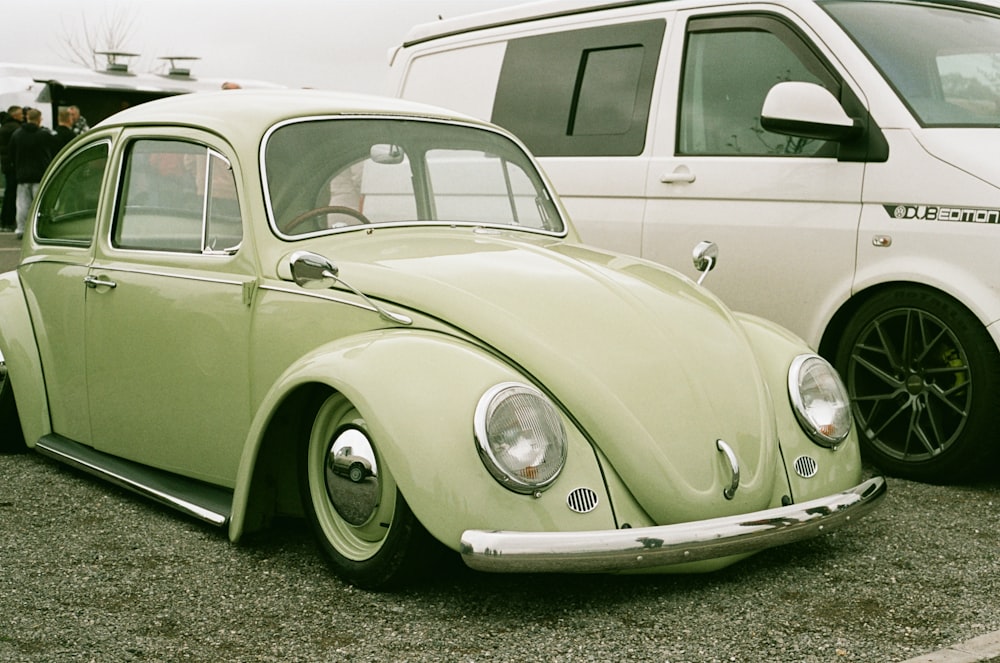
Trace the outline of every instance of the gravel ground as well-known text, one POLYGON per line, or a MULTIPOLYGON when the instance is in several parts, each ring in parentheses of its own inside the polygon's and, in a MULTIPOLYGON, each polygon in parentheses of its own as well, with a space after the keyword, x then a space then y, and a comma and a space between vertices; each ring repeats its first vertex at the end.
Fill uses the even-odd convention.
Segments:
POLYGON ((0 456, 0 660, 22 663, 76 661, 605 661, 652 660, 665 662, 794 661, 900 661, 1000 629, 998 557, 1000 482, 958 487, 939 487, 894 480, 882 507, 854 526, 816 540, 767 551, 719 573, 697 576, 501 576, 471 572, 457 561, 399 593, 370 593, 345 586, 327 570, 302 523, 287 520, 249 542, 231 545, 222 533, 34 454, 0 456))

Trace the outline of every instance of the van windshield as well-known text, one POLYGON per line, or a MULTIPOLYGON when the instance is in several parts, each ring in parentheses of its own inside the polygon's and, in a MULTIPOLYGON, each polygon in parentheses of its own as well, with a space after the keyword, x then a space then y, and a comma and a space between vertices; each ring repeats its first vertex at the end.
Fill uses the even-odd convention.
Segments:
POLYGON ((862 48, 923 126, 1000 126, 1000 15, 942 5, 832 0, 820 4, 862 48))
POLYGON ((285 123, 271 131, 264 144, 263 163, 271 223, 278 236, 298 238, 380 225, 447 225, 512 226, 536 232, 561 233, 565 230, 556 206, 528 156, 505 136, 488 130, 440 122, 394 118, 311 118, 285 123))

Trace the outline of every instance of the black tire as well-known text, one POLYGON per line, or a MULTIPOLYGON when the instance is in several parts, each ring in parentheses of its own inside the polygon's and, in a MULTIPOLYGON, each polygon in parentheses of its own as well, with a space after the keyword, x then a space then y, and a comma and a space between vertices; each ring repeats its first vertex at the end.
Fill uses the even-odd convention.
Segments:
POLYGON ((882 291, 863 303, 843 332, 836 354, 836 365, 847 385, 864 455, 887 473, 912 480, 938 483, 976 478, 996 448, 1000 409, 992 402, 1000 391, 1000 353, 982 323, 959 303, 942 293, 915 285, 882 291))
POLYGON ((334 394, 320 405, 300 457, 300 485, 304 510, 323 553, 339 577, 351 584, 366 589, 389 589, 421 576, 432 555, 433 540, 416 518, 398 489, 388 467, 378 459, 362 418, 355 408, 343 397, 334 394), (333 447, 344 431, 364 433, 376 456, 371 473, 364 481, 356 483, 329 468, 333 447), (351 504, 337 503, 336 490, 342 489, 350 495, 361 495, 365 505, 360 511, 350 512, 351 504))
POLYGON ((0 453, 20 453, 26 450, 24 438, 17 411, 16 403, 13 390, 13 386, 6 375, 6 368, 0 359, 0 453))

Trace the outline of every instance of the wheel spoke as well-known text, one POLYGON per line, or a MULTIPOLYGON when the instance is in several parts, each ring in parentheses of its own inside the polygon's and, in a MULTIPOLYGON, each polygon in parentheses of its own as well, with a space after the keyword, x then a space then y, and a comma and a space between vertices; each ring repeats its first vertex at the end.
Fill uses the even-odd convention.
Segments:
MULTIPOLYGON (((955 414, 961 417, 967 417, 969 413, 967 409, 969 398, 962 398, 960 402, 954 402, 960 400, 951 398, 951 396, 962 390, 970 388, 968 382, 966 384, 957 385, 949 390, 943 390, 938 385, 934 384, 928 386, 927 391, 928 399, 933 397, 937 403, 940 403, 949 409, 955 414)), ((928 400, 928 408, 932 407, 930 401, 928 400)))
POLYGON ((941 441, 941 436, 934 425, 933 418, 928 410, 928 416, 931 420, 931 429, 934 435, 937 444, 931 441, 923 427, 920 424, 920 415, 922 408, 915 405, 913 412, 910 416, 910 429, 907 438, 906 446, 903 450, 903 454, 904 458, 909 455, 910 441, 911 437, 916 437, 927 453, 933 456, 940 453, 944 446, 941 441))
POLYGON ((891 337, 880 322, 876 322, 874 327, 879 339, 881 347, 865 346, 864 344, 857 346, 863 349, 869 349, 886 357, 889 363, 889 367, 896 371, 901 371, 904 367, 902 358, 896 349, 891 337))
MULTIPOLYGON (((873 436, 877 437, 901 415, 912 408, 908 400, 903 403, 883 421, 880 427, 871 431, 873 436)), ((867 420, 870 430, 872 427, 872 421, 870 417, 867 420)), ((912 413, 911 415, 911 428, 912 426, 912 413)))
MULTIPOLYGON (((887 372, 860 354, 857 347, 852 357, 855 364, 866 369, 875 377, 884 382, 887 386, 892 387, 894 391, 889 394, 889 398, 901 389, 903 383, 895 376, 887 372)), ((859 346, 860 350, 871 350, 878 353, 879 349, 863 346, 859 346)), ((888 357, 888 353, 884 353, 888 357)))

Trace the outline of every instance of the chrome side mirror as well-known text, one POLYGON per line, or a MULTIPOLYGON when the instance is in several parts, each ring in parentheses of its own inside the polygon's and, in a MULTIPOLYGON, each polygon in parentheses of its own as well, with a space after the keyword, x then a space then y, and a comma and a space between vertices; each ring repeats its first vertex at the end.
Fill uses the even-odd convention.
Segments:
POLYGON ((708 274, 715 266, 718 260, 719 249, 715 243, 710 241, 702 241, 697 244, 694 249, 692 255, 692 259, 694 267, 701 275, 697 282, 700 285, 708 274))
MULTIPOLYGON (((328 259, 321 255, 306 251, 296 251, 287 258, 287 269, 292 280, 301 287, 312 290, 323 290, 333 288, 339 284, 362 299, 371 310, 377 313, 385 320, 402 325, 412 325, 412 319, 407 316, 390 311, 373 300, 368 296, 339 277, 339 268, 328 259)), ((288 278, 283 267, 279 266, 279 277, 288 278)))
POLYGON ((320 255, 305 251, 299 251, 292 254, 289 259, 292 278, 298 286, 308 289, 330 289, 337 283, 339 270, 331 261, 320 255))

